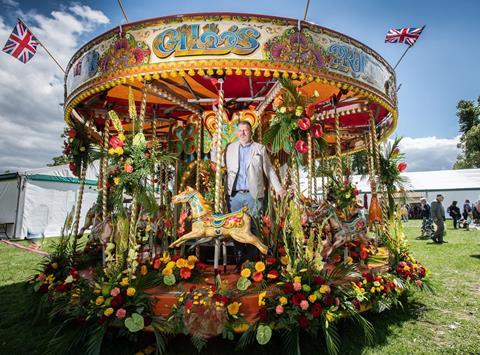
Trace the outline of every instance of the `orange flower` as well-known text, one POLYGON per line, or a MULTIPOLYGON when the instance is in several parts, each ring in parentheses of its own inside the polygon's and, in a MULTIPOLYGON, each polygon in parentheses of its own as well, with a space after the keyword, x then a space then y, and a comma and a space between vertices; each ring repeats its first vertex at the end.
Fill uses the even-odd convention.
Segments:
POLYGON ((133 171, 133 166, 127 162, 124 164, 124 168, 125 172, 130 173, 133 171))
POLYGON ((282 96, 278 96, 274 99, 273 104, 273 106, 276 107, 278 107, 282 105, 284 101, 283 102, 283 98, 282 96))
POLYGON ((305 109, 306 114, 308 117, 312 117, 315 112, 316 106, 315 108, 315 104, 311 103, 307 105, 305 109))
POLYGON ((180 277, 183 279, 189 279, 191 276, 191 271, 188 267, 184 267, 180 269, 180 277))

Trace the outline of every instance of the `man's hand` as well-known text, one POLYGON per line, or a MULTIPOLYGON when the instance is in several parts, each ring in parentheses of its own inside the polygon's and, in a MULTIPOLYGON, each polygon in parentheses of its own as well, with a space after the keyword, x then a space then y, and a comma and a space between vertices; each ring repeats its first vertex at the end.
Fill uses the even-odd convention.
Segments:
POLYGON ((287 192, 286 190, 282 188, 282 189, 276 192, 276 198, 279 199, 283 198, 286 194, 287 192))

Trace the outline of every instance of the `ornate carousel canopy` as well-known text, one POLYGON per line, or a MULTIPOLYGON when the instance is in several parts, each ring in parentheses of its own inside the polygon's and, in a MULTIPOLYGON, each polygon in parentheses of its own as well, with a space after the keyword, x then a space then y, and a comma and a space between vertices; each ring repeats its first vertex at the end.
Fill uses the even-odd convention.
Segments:
POLYGON ((374 117, 379 139, 383 140, 394 130, 397 118, 397 105, 394 70, 378 53, 352 38, 306 21, 260 15, 225 13, 206 13, 171 16, 136 22, 110 30, 86 44, 73 57, 68 66, 65 81, 66 90, 65 121, 80 120, 93 129, 96 121, 103 120, 111 108, 117 112, 126 131, 132 128, 128 113, 129 90, 133 89, 135 102, 141 102, 143 86, 147 86, 147 101, 144 129, 147 138, 154 134, 161 140, 168 140, 173 126, 181 121, 199 121, 199 116, 210 134, 214 133, 213 122, 209 126, 208 117, 215 118, 212 109, 218 102, 218 79, 222 77, 226 112, 231 125, 245 118, 255 125, 259 122, 267 125, 272 111, 271 103, 280 90, 279 78, 287 78, 293 81, 304 95, 316 96, 316 119, 322 123, 326 142, 333 146, 335 142, 334 116, 338 113, 342 153, 356 151, 365 147, 370 115, 374 117))

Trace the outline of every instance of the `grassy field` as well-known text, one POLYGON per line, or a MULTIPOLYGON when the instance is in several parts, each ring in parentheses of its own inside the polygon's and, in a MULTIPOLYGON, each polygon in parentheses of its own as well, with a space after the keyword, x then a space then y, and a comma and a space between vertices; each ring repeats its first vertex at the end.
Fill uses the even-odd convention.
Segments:
MULTIPOLYGON (((419 221, 412 221, 407 223, 405 229, 413 255, 429 268, 436 294, 429 294, 417 292, 410 296, 403 309, 397 309, 377 315, 371 313, 366 317, 372 322, 376 330, 375 343, 368 345, 363 344, 363 337, 354 325, 347 321, 339 325, 343 341, 342 354, 480 354, 480 231, 454 230, 447 221, 448 230, 446 238, 449 244, 437 245, 428 240, 418 239, 419 231, 419 221)), ((0 345, 0 354, 39 354, 44 352, 47 338, 48 324, 32 325, 30 319, 26 316, 24 282, 33 272, 41 257, 0 243, 0 345)), ((201 354, 233 354, 232 346, 220 340, 213 340, 201 354)), ((179 337, 173 341, 169 350, 169 354, 194 354, 194 348, 189 345, 185 338, 179 337)), ((256 347, 248 350, 250 354, 265 354, 278 353, 278 347, 273 344, 268 348, 256 347)))

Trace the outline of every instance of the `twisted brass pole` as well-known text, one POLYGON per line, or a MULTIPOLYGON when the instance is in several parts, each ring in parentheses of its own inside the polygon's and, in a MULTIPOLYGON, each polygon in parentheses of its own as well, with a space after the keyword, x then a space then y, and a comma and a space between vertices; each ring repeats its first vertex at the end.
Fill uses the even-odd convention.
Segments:
POLYGON ((199 122, 198 127, 197 151, 196 166, 196 190, 200 192, 200 175, 201 169, 202 147, 203 125, 203 115, 198 115, 199 122))
POLYGON ((74 220, 73 235, 73 239, 72 248, 74 255, 76 252, 76 248, 77 244, 79 227, 81 211, 84 191, 85 181, 87 166, 86 162, 82 162, 80 174, 79 179, 79 187, 76 204, 76 212, 74 220))
POLYGON ((103 151, 104 155, 102 159, 102 220, 105 220, 107 218, 108 196, 108 190, 107 186, 108 176, 108 153, 110 125, 108 117, 105 122, 104 133, 103 147, 103 151))
POLYGON ((313 199, 313 194, 312 189, 313 191, 313 185, 312 181, 313 177, 313 153, 312 138, 311 131, 307 133, 308 154, 307 158, 308 160, 308 175, 307 173, 308 181, 308 187, 307 194, 309 199, 313 199))
POLYGON ((342 172, 341 151, 341 143, 340 130, 339 115, 335 107, 334 121, 335 141, 335 157, 336 159, 335 174, 338 180, 342 178, 342 172))

